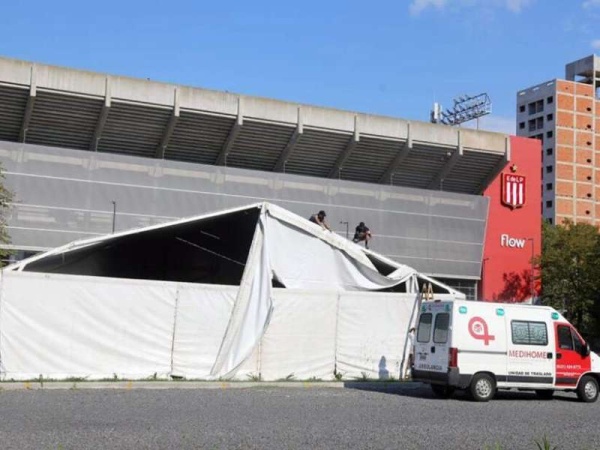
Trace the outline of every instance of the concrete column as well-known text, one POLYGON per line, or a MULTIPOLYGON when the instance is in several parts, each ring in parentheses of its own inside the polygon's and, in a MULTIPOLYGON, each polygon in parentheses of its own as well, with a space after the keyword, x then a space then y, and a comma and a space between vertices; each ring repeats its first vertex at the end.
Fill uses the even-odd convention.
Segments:
POLYGON ((98 118, 94 134, 90 143, 90 151, 97 151, 99 142, 101 138, 104 127, 107 120, 111 105, 111 82, 110 77, 107 76, 105 82, 105 96, 103 106, 98 118))
POLYGON ((36 98, 37 83, 36 82, 36 66, 32 64, 31 68, 29 97, 28 98, 24 114, 19 137, 19 142, 26 142, 27 134, 32 116, 36 98))
POLYGON ((398 153, 384 174, 380 177, 379 183, 386 184, 392 184, 392 176, 398 169, 408 156, 413 147, 413 140, 411 132, 411 126, 410 122, 407 122, 407 139, 403 147, 398 153))
POLYGON ((174 104, 172 113, 166 126, 162 136, 161 141, 158 146, 155 153, 155 157, 160 159, 164 159, 165 152, 173 133, 180 116, 179 88, 175 86, 174 95, 174 104))
POLYGON ((442 184, 444 179, 449 175, 457 163, 459 162, 463 155, 463 148, 461 134, 460 128, 457 133, 457 147, 452 154, 442 169, 430 182, 427 189, 433 189, 438 188, 441 190, 443 190, 442 184))
POLYGON ((238 112, 236 120, 230 130, 228 137, 223 146, 220 153, 217 158, 215 165, 227 165, 227 157, 231 150, 240 131, 243 124, 242 97, 238 97, 238 112))
POLYGON ((295 147, 300 140, 303 133, 303 128, 302 111, 301 107, 298 107, 298 113, 297 126, 288 143, 284 149, 281 153, 272 171, 279 172, 285 172, 285 166, 293 152, 295 147))
POLYGON ((349 141, 344 150, 338 157, 334 165, 329 174, 329 178, 339 178, 341 174, 341 170, 344 164, 348 159, 358 144, 360 140, 360 135, 358 127, 358 116, 354 116, 354 131, 352 136, 349 141))

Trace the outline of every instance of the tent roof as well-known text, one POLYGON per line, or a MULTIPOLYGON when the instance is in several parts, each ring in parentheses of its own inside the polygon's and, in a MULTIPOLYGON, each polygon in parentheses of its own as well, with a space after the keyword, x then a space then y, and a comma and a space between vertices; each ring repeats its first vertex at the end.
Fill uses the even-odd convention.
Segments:
POLYGON ((114 240, 147 232, 176 226, 186 224, 191 224, 202 220, 220 216, 224 216, 236 212, 250 210, 255 208, 259 209, 263 203, 253 203, 245 206, 199 215, 189 217, 145 227, 131 229, 111 234, 84 239, 76 240, 59 247, 37 254, 13 264, 7 266, 2 270, 11 271, 23 271, 27 265, 35 261, 46 258, 50 256, 69 252, 114 240))
MULTIPOLYGON (((232 271, 238 273, 227 282, 222 272, 215 282, 222 284, 235 284, 232 279, 241 275, 245 261, 241 259, 249 249, 255 223, 262 208, 276 219, 315 237, 346 253, 354 259, 368 266, 382 268, 389 273, 399 269, 416 272, 411 268, 352 242, 335 233, 330 232, 302 217, 272 203, 261 202, 150 226, 87 239, 79 240, 31 257, 6 267, 5 271, 28 271, 94 274, 101 276, 115 276, 116 271, 123 278, 146 278, 139 274, 148 259, 156 257, 162 248, 155 242, 168 238, 172 247, 175 240, 178 247, 163 251, 161 263, 178 266, 168 274, 154 266, 151 271, 145 266, 147 276, 175 281, 207 282, 206 278, 180 278, 173 273, 186 265, 193 267, 195 271, 208 270, 214 278, 216 269, 199 268, 199 257, 190 255, 188 259, 181 254, 192 247, 202 250, 205 256, 210 253, 226 260, 220 271, 232 271), (98 257, 85 268, 85 255, 104 254, 104 260, 98 261, 98 257), (128 259, 136 252, 147 253, 136 260, 128 259), (64 264, 70 260, 74 271, 65 271, 64 264), (117 255, 113 249, 118 246, 127 248, 117 255), (105 272, 108 265, 114 266, 112 274, 105 272), (225 234, 222 240, 214 234, 225 234), (228 246, 226 241, 233 241, 228 246), (62 270, 55 269, 60 265, 62 270)), ((459 292, 419 273, 420 279, 442 286, 450 292, 461 296, 459 292)))

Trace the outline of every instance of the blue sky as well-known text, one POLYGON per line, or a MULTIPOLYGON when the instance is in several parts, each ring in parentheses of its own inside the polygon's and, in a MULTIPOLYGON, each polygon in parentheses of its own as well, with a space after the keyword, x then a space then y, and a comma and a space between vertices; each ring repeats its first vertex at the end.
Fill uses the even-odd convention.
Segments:
POLYGON ((551 79, 563 77, 565 63, 600 51, 600 0, 408 0, 360 2, 352 1, 240 1, 218 2, 190 1, 150 2, 109 0, 101 2, 32 0, 28 2, 4 2, 0 19, 0 55, 51 64, 124 75, 369 113, 426 121, 434 99, 448 107, 456 95, 488 92, 492 98, 494 113, 482 125, 493 130, 514 131, 515 95, 517 90, 551 79))

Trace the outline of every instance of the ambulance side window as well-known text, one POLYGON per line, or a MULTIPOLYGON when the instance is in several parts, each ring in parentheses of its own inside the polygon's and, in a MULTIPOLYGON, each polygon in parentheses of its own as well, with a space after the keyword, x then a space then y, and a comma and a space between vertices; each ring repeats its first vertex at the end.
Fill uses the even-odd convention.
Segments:
POLYGON ((571 330, 574 344, 574 349, 577 353, 581 353, 583 349, 584 345, 581 341, 579 337, 576 332, 573 329, 571 330))
POLYGON ((571 333, 571 330, 569 326, 559 325, 558 328, 558 337, 559 345, 560 349, 573 350, 573 341, 571 333))
POLYGON ((426 313, 421 315, 418 327, 417 334, 417 342, 422 343, 426 343, 430 341, 431 330, 432 318, 432 313, 426 313))
POLYGON ((584 345, 575 331, 569 326, 559 325, 558 328, 558 335, 559 345, 560 349, 570 350, 574 350, 581 354, 584 345))
POLYGON ((440 313, 436 315, 433 337, 434 343, 446 343, 448 338, 449 313, 440 313))
POLYGON ((511 320, 512 343, 516 345, 535 345, 546 346, 548 342, 547 328, 544 322, 523 321, 511 320))

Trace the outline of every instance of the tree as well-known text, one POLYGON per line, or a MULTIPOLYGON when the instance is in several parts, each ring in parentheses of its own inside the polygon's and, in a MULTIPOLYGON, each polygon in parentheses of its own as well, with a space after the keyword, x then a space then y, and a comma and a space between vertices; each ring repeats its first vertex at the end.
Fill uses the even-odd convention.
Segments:
POLYGON ((547 223, 543 224, 542 255, 536 259, 541 271, 543 291, 542 296, 543 303, 564 311, 565 317, 570 321, 585 335, 589 338, 596 338, 600 336, 598 328, 600 321, 600 236, 597 228, 591 225, 566 221, 561 225, 553 226, 547 223))

